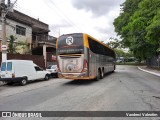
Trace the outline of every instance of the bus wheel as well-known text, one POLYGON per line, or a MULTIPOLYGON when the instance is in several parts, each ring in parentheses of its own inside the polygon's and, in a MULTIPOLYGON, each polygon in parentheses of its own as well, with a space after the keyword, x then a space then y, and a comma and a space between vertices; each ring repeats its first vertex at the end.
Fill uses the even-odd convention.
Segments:
POLYGON ((100 70, 98 70, 98 74, 96 78, 95 77, 95 81, 98 81, 100 78, 101 74, 100 70))
POLYGON ((110 72, 113 73, 114 73, 114 72, 116 68, 115 64, 114 66, 114 70, 110 72))
POLYGON ((103 79, 104 75, 104 70, 100 71, 100 79, 103 79))

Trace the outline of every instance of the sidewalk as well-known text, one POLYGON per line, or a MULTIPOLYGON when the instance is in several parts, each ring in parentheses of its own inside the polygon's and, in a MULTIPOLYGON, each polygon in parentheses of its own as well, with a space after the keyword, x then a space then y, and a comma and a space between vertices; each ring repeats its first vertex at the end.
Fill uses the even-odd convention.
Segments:
POLYGON ((0 86, 4 85, 5 83, 1 81, 0 82, 0 86))
POLYGON ((153 69, 149 68, 146 66, 141 66, 137 68, 145 72, 155 75, 160 77, 160 71, 158 70, 153 69))

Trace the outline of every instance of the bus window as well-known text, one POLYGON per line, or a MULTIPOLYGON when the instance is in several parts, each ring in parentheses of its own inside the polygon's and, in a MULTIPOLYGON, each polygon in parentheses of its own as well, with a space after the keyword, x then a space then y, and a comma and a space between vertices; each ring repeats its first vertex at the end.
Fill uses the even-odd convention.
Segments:
POLYGON ((90 49, 91 51, 97 54, 99 54, 109 56, 115 58, 115 54, 114 51, 108 48, 103 45, 102 45, 96 41, 89 37, 88 38, 90 49), (95 48, 96 48, 96 49, 95 50, 95 48))
POLYGON ((84 52, 83 38, 83 34, 80 34, 76 33, 78 34, 64 35, 59 37, 58 42, 58 46, 57 53, 60 54, 83 54, 84 52))

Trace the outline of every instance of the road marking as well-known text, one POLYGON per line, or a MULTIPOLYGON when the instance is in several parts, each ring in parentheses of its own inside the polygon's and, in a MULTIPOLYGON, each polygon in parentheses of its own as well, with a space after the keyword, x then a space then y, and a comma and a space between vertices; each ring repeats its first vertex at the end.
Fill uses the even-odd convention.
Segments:
POLYGON ((160 74, 153 72, 145 70, 139 67, 137 68, 145 72, 155 75, 160 77, 160 74))

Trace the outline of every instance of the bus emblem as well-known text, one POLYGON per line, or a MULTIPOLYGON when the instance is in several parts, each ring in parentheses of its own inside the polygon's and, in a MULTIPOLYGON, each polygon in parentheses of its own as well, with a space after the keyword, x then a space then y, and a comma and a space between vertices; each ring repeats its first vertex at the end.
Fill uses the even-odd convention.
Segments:
POLYGON ((73 44, 73 37, 70 36, 66 38, 66 44, 70 45, 73 44))

